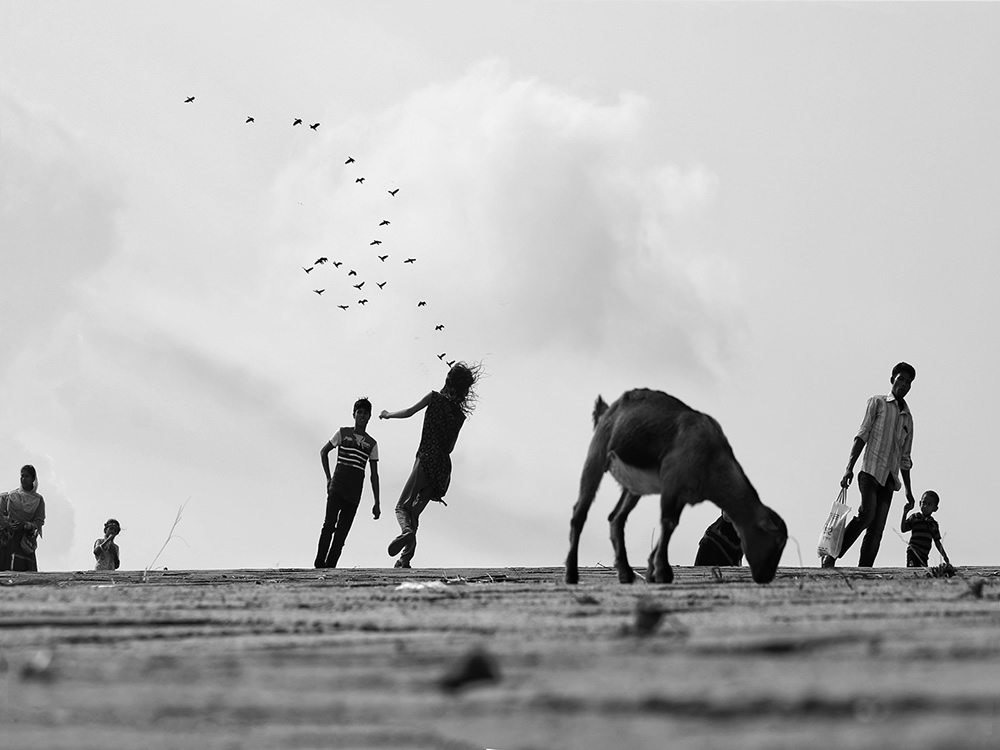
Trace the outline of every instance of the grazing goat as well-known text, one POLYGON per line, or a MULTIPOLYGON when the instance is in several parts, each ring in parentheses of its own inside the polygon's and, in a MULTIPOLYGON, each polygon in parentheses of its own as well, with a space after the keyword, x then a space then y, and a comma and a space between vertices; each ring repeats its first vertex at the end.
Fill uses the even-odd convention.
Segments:
POLYGON ((624 530, 626 519, 642 495, 659 494, 661 499, 661 536, 649 559, 648 582, 670 583, 674 578, 666 552, 684 506, 710 499, 727 514, 736 527, 755 582, 764 584, 773 580, 787 537, 786 524, 776 512, 763 505, 737 460, 718 422, 666 393, 647 389, 629 390, 609 407, 599 395, 593 413, 595 430, 582 472, 579 496, 573 510, 570 532, 570 546, 564 578, 570 585, 578 582, 578 551, 580 535, 605 471, 609 471, 622 487, 621 497, 609 517, 616 566, 620 583, 633 583, 635 574, 626 558, 624 530))

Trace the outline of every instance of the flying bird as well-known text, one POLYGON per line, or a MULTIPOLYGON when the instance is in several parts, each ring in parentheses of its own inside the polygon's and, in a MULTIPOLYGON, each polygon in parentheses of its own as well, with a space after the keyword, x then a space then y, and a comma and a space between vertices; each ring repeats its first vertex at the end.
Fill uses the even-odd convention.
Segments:
POLYGON ((348 276, 355 276, 357 275, 356 271, 352 269, 348 272, 348 276))
POLYGON ((399 189, 400 188, 396 188, 396 189, 388 191, 390 195, 392 195, 394 198, 397 192, 398 194, 399 189))
POLYGON ((353 285, 354 287, 355 288, 360 290, 364 285, 365 283, 365 281, 363 281, 358 284, 353 285))
POLYGON ((382 244, 381 241, 376 239, 371 242, 370 245, 378 245, 382 244))
POLYGON ((338 305, 336 306, 343 310, 346 310, 350 307, 347 305, 338 305))
POLYGON ((246 124, 253 123, 255 122, 255 120, 252 116, 248 116, 246 120, 246 124))
POLYGON ((303 122, 301 118, 295 118, 292 124, 294 126, 301 124, 303 122))
POLYGON ((389 256, 388 254, 384 255, 380 255, 376 256, 380 259, 380 261, 384 262, 389 256))
POLYGON ((345 165, 347 164, 354 163, 355 161, 353 157, 347 157, 349 158, 345 161, 345 165))
POLYGON ((451 360, 446 362, 446 364, 450 367, 454 365, 456 361, 457 360, 451 360))
POLYGON ((314 289, 313 291, 318 295, 322 295, 324 293, 325 289, 314 289))
POLYGON ((314 267, 312 266, 308 268, 304 267, 303 268, 303 269, 307 274, 311 272, 312 271, 314 267))
POLYGON ((358 304, 363 305, 365 305, 366 304, 368 300, 366 299, 360 299, 362 300, 358 300, 358 304))
POLYGON ((443 353, 439 354, 438 353, 437 357, 439 360, 443 360, 446 355, 446 352, 443 353))
POLYGON ((324 264, 328 262, 328 259, 325 257, 320 257, 315 261, 315 265, 320 265, 324 264))
POLYGON ((196 97, 192 96, 188 96, 184 101, 184 103, 189 103, 194 101, 196 97))
POLYGON ((439 324, 435 326, 435 330, 438 331, 445 329, 443 324, 439 324))
POLYGON ((406 258, 408 259, 404 260, 404 263, 413 263, 417 260, 414 258, 406 258))
POLYGON ((383 226, 391 224, 389 220, 382 220, 379 224, 379 226, 383 226))
POLYGON ((418 307, 426 306, 426 301, 419 301, 417 304, 418 307))
POLYGON ((320 125, 320 123, 319 122, 309 125, 310 129, 317 130, 320 125))
POLYGON ((384 281, 380 283, 377 283, 377 286, 381 289, 385 288, 384 287, 387 283, 387 281, 384 281))
POLYGON ((342 262, 338 261, 332 261, 332 263, 335 267, 340 268, 338 267, 342 265, 342 262))
POLYGON ((359 177, 354 181, 357 183, 363 183, 365 180, 365 178, 363 177, 359 177))

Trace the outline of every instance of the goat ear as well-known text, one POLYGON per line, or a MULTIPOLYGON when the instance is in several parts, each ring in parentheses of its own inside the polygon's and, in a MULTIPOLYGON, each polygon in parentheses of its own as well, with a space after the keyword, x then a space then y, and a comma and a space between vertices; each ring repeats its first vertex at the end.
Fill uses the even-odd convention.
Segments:
POLYGON ((770 508, 766 508, 767 512, 762 523, 760 524, 760 528, 770 533, 787 533, 786 525, 782 518, 774 511, 770 508))
POLYGON ((596 399, 593 411, 593 421, 595 429, 600 418, 608 408, 608 404, 603 399, 600 394, 596 399))

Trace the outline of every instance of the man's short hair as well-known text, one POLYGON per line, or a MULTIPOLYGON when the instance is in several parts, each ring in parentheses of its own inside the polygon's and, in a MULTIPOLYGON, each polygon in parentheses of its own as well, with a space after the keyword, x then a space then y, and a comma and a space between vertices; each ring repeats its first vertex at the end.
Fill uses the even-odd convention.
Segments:
POLYGON ((906 362, 899 362, 894 367, 891 374, 891 380, 894 380, 898 374, 905 373, 909 375, 911 381, 915 380, 916 372, 914 367, 906 362))
POLYGON ((372 405, 368 398, 362 397, 355 401, 352 411, 352 414, 358 411, 359 408, 367 410, 370 415, 372 412, 372 405))

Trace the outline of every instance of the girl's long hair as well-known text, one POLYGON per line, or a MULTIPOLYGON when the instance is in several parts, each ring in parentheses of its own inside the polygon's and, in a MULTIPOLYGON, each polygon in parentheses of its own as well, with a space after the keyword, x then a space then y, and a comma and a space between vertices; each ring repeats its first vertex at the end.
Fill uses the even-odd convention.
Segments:
POLYGON ((468 364, 464 362, 457 362, 449 369, 442 392, 458 406, 466 416, 472 413, 478 400, 474 387, 483 373, 483 369, 481 363, 468 364))

